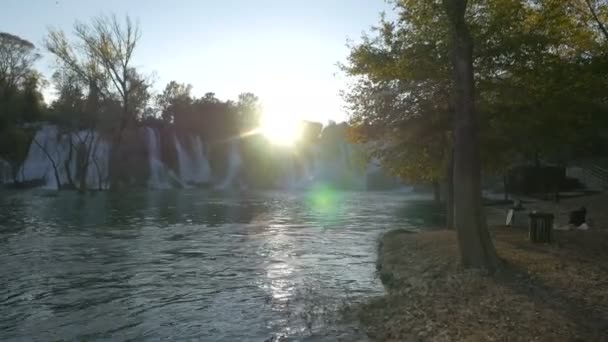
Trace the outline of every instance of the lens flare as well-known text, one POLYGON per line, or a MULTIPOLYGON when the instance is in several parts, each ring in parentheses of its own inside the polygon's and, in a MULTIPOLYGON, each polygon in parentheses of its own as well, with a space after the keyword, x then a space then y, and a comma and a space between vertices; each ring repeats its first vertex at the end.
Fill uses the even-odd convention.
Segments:
POLYGON ((309 194, 308 200, 311 207, 314 211, 322 215, 326 219, 330 219, 335 217, 337 213, 339 208, 340 198, 339 193, 329 186, 325 185, 317 185, 312 188, 309 194))

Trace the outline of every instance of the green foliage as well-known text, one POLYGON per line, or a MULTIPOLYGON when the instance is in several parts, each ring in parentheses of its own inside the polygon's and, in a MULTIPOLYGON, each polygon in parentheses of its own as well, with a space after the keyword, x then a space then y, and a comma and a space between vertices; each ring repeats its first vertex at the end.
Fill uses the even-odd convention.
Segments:
POLYGON ((70 73, 72 78, 92 94, 91 98, 97 101, 102 101, 109 106, 119 105, 118 117, 114 116, 105 121, 106 126, 114 132, 116 137, 120 138, 124 129, 128 126, 134 124, 137 120, 150 115, 151 108, 148 104, 152 98, 148 89, 152 86, 149 78, 140 73, 133 65, 133 57, 141 35, 138 25, 127 16, 122 20, 113 14, 112 16, 98 16, 85 23, 78 21, 74 24, 73 37, 68 37, 62 30, 50 29, 45 40, 45 47, 55 58, 58 70, 62 73, 70 73))
POLYGON ((434 181, 442 174, 441 169, 449 149, 447 137, 449 129, 450 103, 448 98, 451 88, 447 40, 447 27, 439 4, 433 2, 406 1, 396 4, 401 8, 399 21, 390 22, 382 18, 379 26, 371 30, 375 37, 365 36, 362 44, 352 47, 348 62, 342 69, 355 80, 344 96, 350 110, 353 140, 368 145, 373 156, 379 159, 383 165, 399 176, 413 182, 434 181))
POLYGON ((243 93, 239 95, 236 103, 231 101, 222 101, 215 97, 215 93, 209 92, 198 98, 192 96, 192 86, 172 81, 166 85, 162 93, 156 96, 155 100, 158 114, 165 123, 174 123, 178 130, 200 135, 207 141, 219 141, 234 138, 238 135, 247 133, 258 127, 261 113, 261 105, 258 97, 252 93, 243 93))
POLYGON ((27 155, 32 133, 25 127, 29 124, 43 118, 45 113, 45 107, 40 90, 44 82, 43 78, 34 68, 34 63, 40 58, 33 44, 17 36, 0 31, 0 158, 6 161, 11 166, 13 179, 16 177, 18 168, 27 155))
POLYGON ((176 116, 184 115, 183 113, 188 111, 193 102, 191 94, 192 86, 190 85, 181 84, 175 81, 170 81, 166 86, 162 93, 156 96, 156 103, 161 116, 166 122, 173 122, 176 116))
POLYGON ((241 140, 240 149, 243 160, 245 173, 244 176, 248 184, 255 188, 262 189, 273 189, 279 176, 280 166, 276 162, 276 156, 283 151, 277 150, 272 151, 277 147, 271 145, 267 139, 260 135, 251 135, 245 137, 241 140))
MULTIPOLYGON (((518 158, 539 154, 550 160, 566 160, 575 154, 592 153, 590 143, 601 139, 601 131, 608 129, 605 74, 608 58, 603 32, 583 0, 579 3, 562 0, 543 0, 532 2, 520 0, 470 1, 466 16, 474 38, 474 61, 480 131, 482 161, 486 172, 501 171, 518 158)), ((347 63, 341 67, 353 82, 343 95, 350 109, 353 140, 367 144, 374 155, 396 174, 410 181, 433 181, 442 177, 451 143, 451 125, 453 88, 450 70, 450 39, 447 20, 440 1, 401 0, 393 2, 398 15, 394 22, 382 17, 378 26, 357 45, 352 46, 347 63)), ((595 1, 592 5, 605 19, 608 7, 603 1, 595 1)))
POLYGON ((255 94, 251 93, 242 93, 238 95, 238 99, 236 104, 236 108, 238 119, 240 123, 240 127, 242 132, 247 132, 252 130, 258 127, 260 123, 261 116, 262 110, 259 98, 255 94))
POLYGON ((0 128, 34 121, 40 119, 44 109, 44 105, 40 89, 44 81, 42 77, 34 68, 34 64, 40 57, 33 44, 17 36, 8 33, 0 32, 0 128))
POLYGON ((28 88, 27 84, 35 72, 33 68, 34 63, 41 57, 35 50, 35 46, 30 42, 17 36, 4 32, 0 32, 0 91, 4 93, 18 89, 28 88))
POLYGON ((18 171, 21 164, 26 157, 28 152, 30 143, 32 139, 33 131, 15 126, 9 126, 11 127, 6 127, 0 130, 0 157, 10 165, 13 179, 16 180, 18 171))

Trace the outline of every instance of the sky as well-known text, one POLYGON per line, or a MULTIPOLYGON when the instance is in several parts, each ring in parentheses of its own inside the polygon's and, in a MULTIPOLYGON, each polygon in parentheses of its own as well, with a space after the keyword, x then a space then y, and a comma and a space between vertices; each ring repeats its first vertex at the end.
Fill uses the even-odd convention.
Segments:
MULTIPOLYGON (((1 0, 0 30, 17 35, 32 42, 40 48, 49 27, 61 29, 70 35, 75 20, 85 21, 99 14, 129 15, 139 23, 142 35, 134 60, 135 65, 146 73, 154 75, 155 90, 159 93, 170 80, 192 84, 194 94, 199 96, 212 91, 222 100, 235 99, 240 92, 252 92, 260 97, 265 108, 301 118, 325 123, 329 120, 340 121, 347 119, 339 93, 346 85, 346 79, 339 70, 337 63, 344 62, 348 54, 347 41, 359 41, 362 33, 378 22, 380 11, 390 12, 390 6, 383 0, 134 0, 1 0)), ((52 73, 53 59, 47 56, 36 65, 48 76, 52 73)), ((49 89, 44 94, 49 97, 53 90, 49 89)))

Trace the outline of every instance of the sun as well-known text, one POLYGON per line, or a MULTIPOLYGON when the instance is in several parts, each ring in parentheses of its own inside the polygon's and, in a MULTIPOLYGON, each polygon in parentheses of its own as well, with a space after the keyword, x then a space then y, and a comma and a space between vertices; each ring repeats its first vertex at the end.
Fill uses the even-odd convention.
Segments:
POLYGON ((302 120, 296 116, 288 114, 290 112, 270 107, 268 109, 263 111, 260 124, 260 131, 271 143, 283 146, 292 146, 300 138, 302 131, 302 120))

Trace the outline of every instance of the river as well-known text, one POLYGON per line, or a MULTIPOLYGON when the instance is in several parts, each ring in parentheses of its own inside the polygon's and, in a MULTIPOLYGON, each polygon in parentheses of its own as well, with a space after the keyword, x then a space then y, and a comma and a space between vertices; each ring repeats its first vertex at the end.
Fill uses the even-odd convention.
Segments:
POLYGON ((418 229, 427 225, 428 217, 413 215, 409 207, 418 203, 419 197, 408 193, 359 193, 317 189, 298 193, 269 192, 224 194, 206 192, 201 190, 163 191, 101 192, 84 195, 70 192, 25 191, 0 193, 0 341, 107 340, 160 340, 255 341, 320 339, 324 336, 331 340, 343 332, 327 323, 343 304, 381 293, 382 287, 375 275, 376 241, 383 230, 395 228, 418 229))

